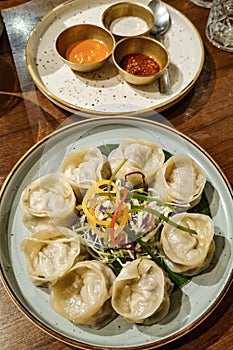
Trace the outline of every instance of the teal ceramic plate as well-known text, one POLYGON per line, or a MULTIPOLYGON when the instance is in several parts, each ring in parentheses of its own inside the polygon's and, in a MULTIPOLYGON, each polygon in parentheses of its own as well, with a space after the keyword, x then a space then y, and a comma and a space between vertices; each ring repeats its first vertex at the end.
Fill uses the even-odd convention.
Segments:
POLYGON ((127 117, 117 118, 105 118, 87 120, 62 128, 49 137, 36 144, 18 163, 9 175, 2 189, 1 196, 0 223, 1 227, 0 240, 0 256, 2 280, 8 292, 13 300, 23 312, 38 326, 53 336, 68 344, 85 349, 98 349, 109 348, 113 349, 134 348, 152 349, 172 341, 185 334, 198 325, 212 312, 222 299, 230 285, 233 262, 233 248, 232 244, 233 232, 233 207, 230 187, 222 172, 209 155, 204 152, 199 146, 189 139, 171 128, 153 121, 127 117), (173 154, 180 153, 192 156, 204 170, 207 177, 207 183, 205 191, 215 225, 215 231, 216 251, 210 267, 200 275, 196 276, 180 291, 176 290, 172 295, 171 304, 171 309, 168 315, 161 323, 149 326, 127 324, 120 316, 101 330, 93 330, 75 325, 55 313, 49 305, 49 295, 46 291, 34 286, 30 281, 27 274, 24 256, 20 249, 20 245, 23 239, 28 233, 22 223, 19 207, 19 198, 24 188, 36 178, 47 173, 56 172, 65 154, 78 147, 95 146, 117 143, 128 136, 134 136, 157 143, 164 149, 173 154))

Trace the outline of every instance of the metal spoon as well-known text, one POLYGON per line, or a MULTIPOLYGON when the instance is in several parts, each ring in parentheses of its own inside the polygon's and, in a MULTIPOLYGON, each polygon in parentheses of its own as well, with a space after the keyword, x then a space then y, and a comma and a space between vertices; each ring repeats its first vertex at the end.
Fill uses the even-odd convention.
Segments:
MULTIPOLYGON (((148 5, 151 9, 153 12, 155 16, 155 22, 152 29, 151 28, 151 32, 156 38, 159 41, 163 44, 164 43, 163 36, 168 29, 170 25, 170 16, 166 6, 159 0, 151 0, 148 5)), ((160 84, 160 91, 161 93, 170 95, 172 92, 169 75, 168 69, 166 69, 163 74, 160 78, 159 82, 160 84)))

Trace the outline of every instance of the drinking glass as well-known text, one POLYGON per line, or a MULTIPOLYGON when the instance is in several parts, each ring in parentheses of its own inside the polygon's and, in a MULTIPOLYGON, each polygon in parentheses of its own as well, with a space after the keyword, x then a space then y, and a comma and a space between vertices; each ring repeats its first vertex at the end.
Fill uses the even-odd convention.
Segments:
POLYGON ((233 52, 233 0, 213 0, 213 3, 209 15, 206 28, 206 35, 210 42, 218 48, 226 51, 233 52))
POLYGON ((196 5, 207 8, 210 8, 212 4, 212 1, 210 0, 189 0, 196 5))

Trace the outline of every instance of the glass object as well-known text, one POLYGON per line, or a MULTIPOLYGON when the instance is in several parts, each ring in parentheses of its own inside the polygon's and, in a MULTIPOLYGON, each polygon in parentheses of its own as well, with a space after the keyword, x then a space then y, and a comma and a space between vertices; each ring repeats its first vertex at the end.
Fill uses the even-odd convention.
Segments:
POLYGON ((212 6, 212 2, 214 1, 208 0, 189 0, 196 5, 206 8, 210 8, 212 6))
POLYGON ((210 42, 218 48, 226 51, 233 52, 233 0, 214 0, 212 5, 207 23, 206 30, 206 35, 210 42))

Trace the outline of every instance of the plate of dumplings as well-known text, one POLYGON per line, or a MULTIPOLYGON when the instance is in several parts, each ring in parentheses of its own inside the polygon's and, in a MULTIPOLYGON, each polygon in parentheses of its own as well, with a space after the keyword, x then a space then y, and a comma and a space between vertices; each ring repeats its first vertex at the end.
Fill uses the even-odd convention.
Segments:
POLYGON ((0 251, 1 277, 6 290, 22 312, 47 333, 65 343, 83 349, 141 349, 154 349, 177 339, 196 327, 211 314, 223 298, 230 286, 233 261, 232 246, 233 228, 232 207, 232 195, 229 183, 221 170, 211 157, 192 140, 169 126, 154 121, 122 116, 83 120, 59 129, 35 145, 16 165, 7 178, 1 190, 1 246, 0 251))

